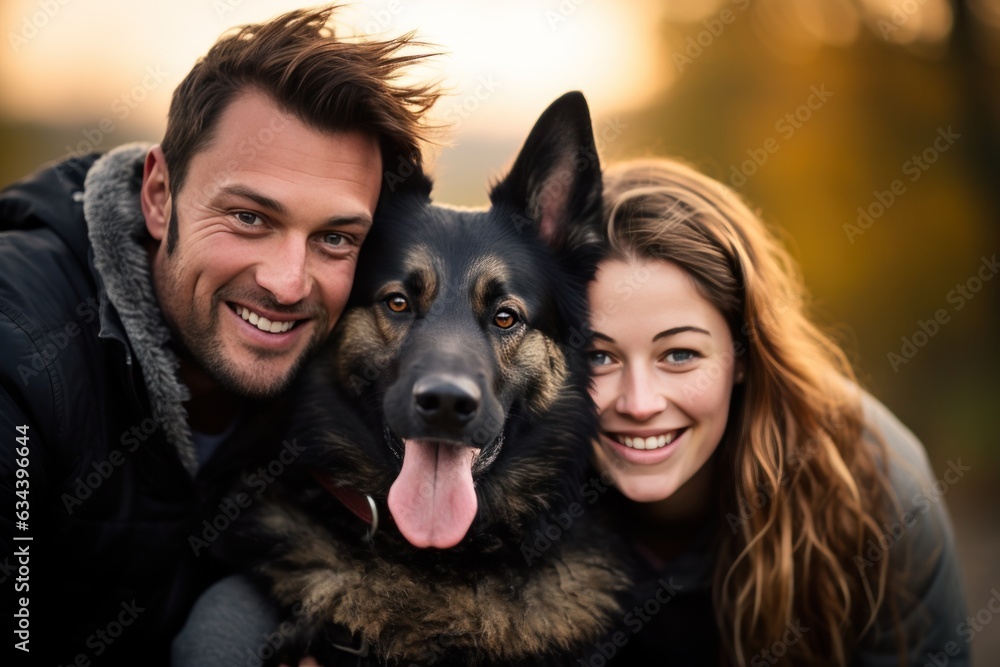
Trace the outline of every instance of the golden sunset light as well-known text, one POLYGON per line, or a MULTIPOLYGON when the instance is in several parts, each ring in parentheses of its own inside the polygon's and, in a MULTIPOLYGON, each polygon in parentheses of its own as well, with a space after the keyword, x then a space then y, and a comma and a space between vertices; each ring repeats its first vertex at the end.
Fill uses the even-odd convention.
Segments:
MULTIPOLYGON (((711 663, 756 664, 792 609, 819 631, 801 638, 799 651, 882 638, 881 618, 903 618, 905 633, 935 642, 945 635, 910 631, 910 617, 877 604, 895 600, 895 558, 856 558, 868 535, 899 540, 885 493, 922 486, 905 504, 930 507, 947 530, 928 542, 950 578, 919 587, 946 597, 984 629, 998 611, 996 554, 1000 553, 1000 0, 346 0, 340 6, 299 0, 4 0, 0 2, 0 416, 52 433, 72 459, 44 474, 32 472, 37 507, 60 510, 63 488, 97 473, 129 418, 118 406, 133 397, 165 444, 176 436, 177 474, 205 486, 198 466, 216 456, 243 455, 235 440, 300 418, 297 407, 273 420, 264 403, 329 354, 303 392, 352 377, 365 401, 342 413, 330 411, 349 430, 320 444, 361 442, 365 410, 415 400, 414 421, 470 424, 477 407, 490 421, 516 414, 509 444, 534 420, 575 429, 580 461, 540 466, 553 474, 624 463, 624 473, 606 486, 614 526, 656 566, 710 561, 685 550, 684 539, 724 548, 704 600, 668 608, 659 621, 713 605, 713 632, 724 622, 738 640, 719 644, 741 658, 711 663), (488 358, 471 340, 500 357, 455 381, 450 367, 393 394, 383 378, 425 363, 431 344, 409 346, 411 330, 447 343, 451 357, 488 358), (897 485, 895 452, 869 436, 876 421, 857 406, 875 396, 920 442, 904 451, 922 476, 897 485), (440 319, 432 306, 458 292, 472 296, 468 313, 440 319), (78 435, 72 420, 100 426, 101 435, 78 435), (168 401, 153 393, 149 380, 169 380, 168 401), (739 502, 741 528, 718 519, 739 502), (160 404, 168 404, 178 429, 159 423, 160 404), (88 374, 62 377, 71 358, 88 374), (514 379, 493 408, 505 372, 514 379), (393 345, 423 355, 411 364, 393 345), (545 421, 546 405, 568 412, 545 421)), ((471 529, 478 516, 520 518, 525 511, 484 512, 477 503, 487 497, 543 487, 532 475, 491 487, 482 474, 501 454, 504 430, 465 455, 457 429, 394 431, 389 419, 370 432, 383 464, 407 469, 394 495, 386 471, 356 490, 376 530, 377 509, 392 502, 382 529, 406 528, 403 542, 420 549, 450 550, 472 534, 490 567, 513 542, 471 529)), ((156 491, 157 464, 79 488, 113 501, 73 517, 59 515, 45 529, 72 538, 79 517, 88 526, 109 524, 132 509, 112 493, 156 491)), ((969 653, 976 664, 1000 664, 1000 622, 987 631, 965 632, 950 619, 947 656, 969 653)), ((52 593, 59 610, 91 622, 80 596, 52 593)), ((355 455, 326 480, 337 490, 366 464, 355 455)), ((843 663, 878 662, 882 657, 843 652, 843 663)), ((188 503, 188 492, 164 483, 171 502, 188 503)), ((348 628, 385 659, 366 628, 348 628)), ((496 535, 531 535, 526 523, 496 535)), ((235 476, 243 460, 216 469, 235 476)), ((110 553, 117 538, 93 538, 110 553)), ((128 563, 155 568, 127 550, 128 563)), ((944 664, 945 652, 917 657, 944 664)), ((550 507, 517 499, 517 508, 550 507)))
MULTIPOLYGON (((482 183, 489 173, 482 161, 484 149, 492 163, 508 159, 538 113, 560 93, 576 89, 586 93, 596 119, 651 101, 672 79, 674 70, 663 66, 662 46, 658 43, 655 4, 565 1, 545 4, 521 0, 494 6, 438 0, 418 2, 372 0, 349 4, 339 15, 343 32, 359 38, 396 35, 411 31, 442 54, 419 74, 440 80, 449 94, 438 103, 430 119, 445 128, 439 139, 458 153, 444 157, 443 169, 457 159, 462 184, 482 183), (488 146, 477 146, 478 167, 462 147, 482 137, 488 146)), ((17 0, 3 4, 0 20, 8 55, 0 61, 0 89, 19 92, 0 96, 0 112, 18 121, 81 127, 74 141, 63 146, 63 154, 108 148, 125 136, 155 140, 162 134, 171 92, 186 72, 224 30, 301 6, 292 0, 264 3, 243 0, 184 0, 170 5, 109 0, 81 3, 64 0, 17 0)), ((482 201, 482 186, 466 203, 482 201)))

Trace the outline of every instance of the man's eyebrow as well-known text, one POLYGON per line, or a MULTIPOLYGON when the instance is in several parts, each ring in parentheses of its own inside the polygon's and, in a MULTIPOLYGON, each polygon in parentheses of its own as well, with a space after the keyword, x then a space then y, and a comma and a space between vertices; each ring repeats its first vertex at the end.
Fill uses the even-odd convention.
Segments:
POLYGON ((271 210, 280 214, 285 214, 287 211, 283 204, 271 198, 243 186, 236 185, 223 188, 223 193, 250 199, 260 206, 271 210))
POLYGON ((340 227, 355 224, 360 225, 369 230, 373 224, 373 219, 370 215, 364 214, 358 215, 348 215, 331 217, 327 220, 325 226, 332 227, 340 227))
MULTIPOLYGON (((279 201, 243 186, 236 185, 223 188, 223 193, 248 199, 265 208, 282 215, 287 214, 287 208, 279 201)), ((370 229, 373 223, 372 215, 364 214, 353 215, 334 216, 328 219, 324 226, 334 227, 358 224, 370 229)))

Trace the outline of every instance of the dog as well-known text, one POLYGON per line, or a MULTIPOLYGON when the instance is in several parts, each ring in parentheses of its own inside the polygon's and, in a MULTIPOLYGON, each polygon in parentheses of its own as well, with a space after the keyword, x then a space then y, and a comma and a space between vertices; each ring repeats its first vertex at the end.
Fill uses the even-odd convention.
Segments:
POLYGON ((280 658, 290 662, 310 654, 323 664, 516 665, 569 664, 610 630, 629 582, 614 537, 582 498, 597 420, 588 393, 586 288, 600 258, 595 243, 601 212, 601 175, 585 97, 575 91, 558 99, 540 116, 507 175, 491 188, 489 210, 462 210, 431 203, 431 182, 419 172, 400 180, 377 214, 374 229, 362 248, 352 295, 326 349, 313 362, 296 393, 295 439, 303 452, 254 517, 254 542, 269 547, 268 561, 260 567, 273 595, 297 618, 296 630, 280 658))

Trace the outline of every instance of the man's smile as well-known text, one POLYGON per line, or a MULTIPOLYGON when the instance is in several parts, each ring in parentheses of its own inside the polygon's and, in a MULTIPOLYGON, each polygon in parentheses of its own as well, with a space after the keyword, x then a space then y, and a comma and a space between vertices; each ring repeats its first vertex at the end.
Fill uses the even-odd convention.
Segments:
POLYGON ((259 350, 264 349, 272 353, 284 354, 298 348, 303 340, 309 337, 312 330, 311 323, 316 319, 311 317, 282 315, 261 309, 253 309, 247 306, 226 301, 225 310, 232 314, 234 322, 244 344, 259 350))
POLYGON ((284 333, 295 327, 298 323, 309 318, 270 314, 261 309, 255 309, 239 304, 229 303, 231 308, 246 321, 255 326, 262 331, 270 333, 284 333))

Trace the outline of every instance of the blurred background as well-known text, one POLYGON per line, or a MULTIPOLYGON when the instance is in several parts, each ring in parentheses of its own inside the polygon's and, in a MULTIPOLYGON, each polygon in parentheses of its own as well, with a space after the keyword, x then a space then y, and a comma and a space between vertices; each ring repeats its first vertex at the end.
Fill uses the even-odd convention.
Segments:
MULTIPOLYGON (((579 0, 484 2, 375 0, 355 3, 340 12, 345 35, 394 35, 412 30, 445 52, 419 75, 440 79, 451 93, 436 106, 435 121, 447 127, 439 145, 428 147, 438 201, 468 205, 485 204, 487 183, 503 172, 541 109, 563 92, 579 88, 590 100, 602 160, 654 155, 679 156, 743 194, 783 236, 798 261, 813 298, 813 315, 845 345, 863 382, 923 440, 940 483, 928 496, 944 498, 955 520, 969 612, 983 629, 970 639, 977 665, 1000 664, 1000 628, 988 606, 1000 589, 1000 353, 1000 264, 1000 0, 670 0, 666 2, 579 0)), ((293 1, 195 0, 155 3, 114 0, 5 0, 0 15, 0 187, 46 163, 135 140, 160 140, 170 95, 181 78, 223 30, 301 6, 293 1)))

